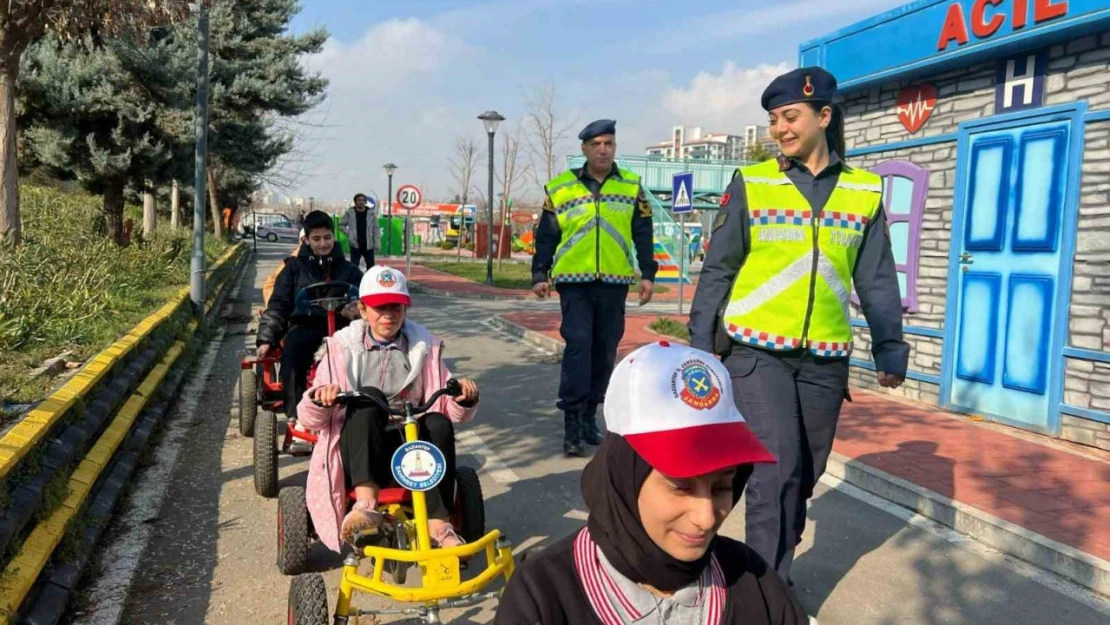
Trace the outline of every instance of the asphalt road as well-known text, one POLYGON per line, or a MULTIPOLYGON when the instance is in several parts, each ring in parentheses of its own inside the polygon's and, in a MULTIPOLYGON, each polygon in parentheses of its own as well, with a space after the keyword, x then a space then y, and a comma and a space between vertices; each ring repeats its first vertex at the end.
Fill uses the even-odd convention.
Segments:
MULTIPOLYGON (((269 623, 285 622, 289 582, 276 568, 276 501, 259 498, 253 491, 251 442, 237 431, 237 353, 255 340, 249 326, 250 310, 261 303, 261 283, 288 251, 288 244, 260 245, 256 266, 249 269, 238 294, 224 311, 222 342, 214 346, 171 420, 150 466, 143 471, 114 523, 74 608, 71 622, 102 625, 156 623, 167 625, 269 623)), ((1027 567, 897 509, 886 510, 856 496, 850 487, 832 488, 822 485, 811 505, 809 525, 793 571, 802 603, 825 625, 1050 625, 1105 625, 1110 619, 1106 602, 1046 576, 1028 572, 1027 567)), ((485 321, 495 313, 541 304, 481 302, 417 296, 412 316, 444 338, 451 370, 479 382, 484 406, 476 421, 459 428, 460 463, 481 469, 488 527, 502 528, 520 549, 541 547, 582 527, 585 515, 577 481, 586 460, 561 457, 561 417, 554 408, 560 366, 552 357, 490 328, 485 321)), ((341 561, 319 544, 311 554, 312 568, 325 573, 333 609, 341 561)), ((490 623, 493 603, 443 613, 444 619, 459 623, 490 623)), ((281 485, 304 483, 308 459, 282 456, 281 485)), ((743 537, 743 503, 726 522, 724 534, 743 537)), ((354 603, 363 608, 386 607, 386 602, 358 594, 354 603)))

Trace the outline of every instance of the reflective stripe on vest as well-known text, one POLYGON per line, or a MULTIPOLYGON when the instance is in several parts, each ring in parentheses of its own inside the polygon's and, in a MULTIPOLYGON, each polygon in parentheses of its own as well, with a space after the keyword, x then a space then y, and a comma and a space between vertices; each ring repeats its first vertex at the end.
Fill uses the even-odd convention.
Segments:
POLYGON ((631 284, 635 281, 634 258, 632 251, 631 221, 639 193, 639 175, 620 168, 618 176, 611 176, 603 184, 596 198, 585 184, 571 171, 567 171, 550 181, 545 187, 557 217, 562 237, 554 257, 551 279, 553 283, 591 282, 597 280, 617 284, 631 284))
POLYGON ((867 171, 845 167, 824 208, 816 215, 804 197, 773 160, 742 169, 750 219, 751 248, 733 286, 722 322, 733 340, 771 350, 789 350, 804 347, 821 357, 847 357, 852 351, 852 333, 849 314, 851 275, 867 225, 881 211, 881 178, 867 171))

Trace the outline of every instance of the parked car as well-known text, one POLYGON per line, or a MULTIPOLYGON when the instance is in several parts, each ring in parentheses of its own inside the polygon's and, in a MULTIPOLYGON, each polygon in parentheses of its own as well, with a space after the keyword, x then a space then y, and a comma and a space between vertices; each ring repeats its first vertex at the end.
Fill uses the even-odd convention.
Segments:
POLYGON ((269 223, 260 223, 257 227, 257 237, 272 242, 276 242, 280 240, 298 240, 299 236, 300 228, 292 222, 286 220, 269 223))

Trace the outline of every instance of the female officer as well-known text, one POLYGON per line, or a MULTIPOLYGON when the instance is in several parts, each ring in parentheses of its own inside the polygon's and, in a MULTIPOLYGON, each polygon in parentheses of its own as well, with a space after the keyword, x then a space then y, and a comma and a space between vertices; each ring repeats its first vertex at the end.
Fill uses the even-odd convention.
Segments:
POLYGON ((903 383, 910 348, 902 339, 902 306, 882 203, 880 177, 844 163, 843 115, 833 101, 837 80, 820 67, 804 67, 777 77, 763 93, 762 105, 769 115, 770 133, 782 153, 777 159, 739 169, 722 197, 721 208, 713 224, 713 236, 692 305, 689 324, 692 346, 721 355, 731 376, 738 407, 762 442, 779 458, 777 464, 757 465, 748 485, 746 542, 789 582, 790 567, 805 524, 806 502, 826 467, 842 402, 848 397, 848 370, 853 338, 849 315, 850 295, 854 286, 870 330, 879 386, 894 388, 903 383))

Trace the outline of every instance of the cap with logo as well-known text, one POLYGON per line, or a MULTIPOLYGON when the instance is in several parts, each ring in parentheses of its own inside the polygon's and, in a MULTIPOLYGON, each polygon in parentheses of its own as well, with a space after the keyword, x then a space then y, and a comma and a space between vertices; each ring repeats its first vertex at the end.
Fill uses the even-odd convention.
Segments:
POLYGON ((682 345, 659 342, 644 346, 629 354, 615 368, 605 397, 604 412, 608 431, 621 436, 654 468, 669 477, 689 478, 744 464, 776 462, 775 457, 767 450, 750 429, 735 405, 728 372, 711 354, 682 345))
POLYGON ((406 306, 411 306, 411 298, 408 291, 406 278, 400 271, 384 265, 376 265, 368 270, 362 278, 359 289, 359 297, 363 304, 373 307, 394 304, 402 304, 406 306))
POLYGON ((761 96, 761 105, 767 112, 779 107, 800 102, 826 103, 832 101, 837 89, 836 77, 821 67, 813 66, 795 69, 777 77, 770 83, 761 96))

